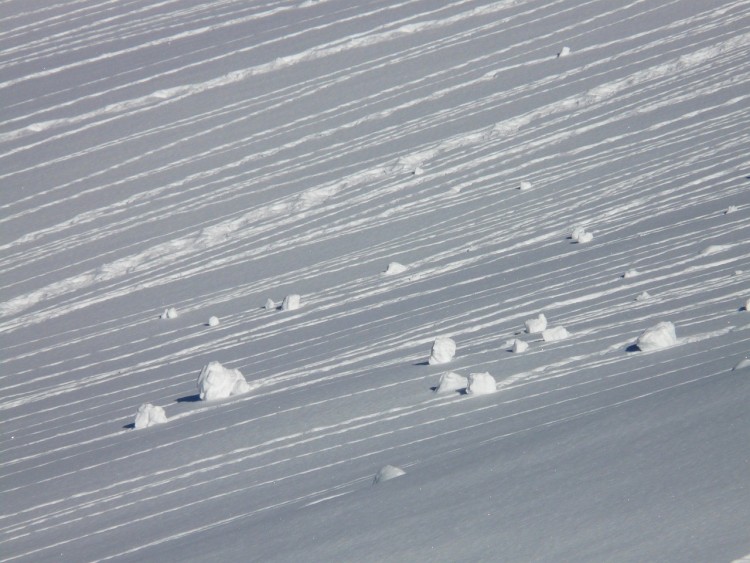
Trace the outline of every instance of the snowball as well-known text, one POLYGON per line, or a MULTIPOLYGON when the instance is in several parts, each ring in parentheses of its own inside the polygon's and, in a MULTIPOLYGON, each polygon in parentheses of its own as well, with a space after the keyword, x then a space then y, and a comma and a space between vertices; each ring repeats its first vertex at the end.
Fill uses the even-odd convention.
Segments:
POLYGON ((282 310, 294 310, 299 308, 301 299, 300 295, 296 294, 290 294, 285 297, 282 303, 282 310))
POLYGON ((386 465, 379 470, 374 477, 373 484, 377 484, 403 475, 407 472, 397 467, 390 465, 386 465))
POLYGON ((494 393, 497 389, 495 380, 488 372, 483 372, 481 373, 473 373, 469 375, 466 391, 467 394, 471 394, 478 395, 494 393))
POLYGON ((218 326, 220 323, 219 318, 215 316, 211 316, 208 321, 208 326, 213 327, 218 326))
POLYGON ((564 57, 569 55, 571 51, 569 47, 565 46, 564 46, 558 54, 558 56, 559 58, 564 57))
POLYGON ((397 262, 390 262, 387 267, 383 274, 390 275, 396 275, 402 273, 407 270, 407 267, 397 262))
POLYGON ((468 381, 466 377, 454 372, 448 372, 441 375, 437 388, 434 390, 438 393, 447 393, 461 390, 466 388, 468 381))
POLYGON ((632 268, 628 270, 624 273, 622 277, 626 279, 638 276, 640 274, 637 269, 632 268))
POLYGON ((164 310, 160 317, 162 319, 172 319, 178 317, 178 312, 176 308, 175 307, 171 307, 164 310))
POLYGON ((456 345, 454 340, 448 337, 442 336, 436 338, 433 344, 428 362, 430 365, 447 363, 452 360, 456 352, 456 345))
POLYGON ((651 295, 646 291, 644 291, 636 297, 636 300, 639 301, 643 301, 647 300, 651 298, 651 295))
POLYGON ((512 347, 512 351, 515 353, 521 353, 527 350, 529 347, 528 343, 520 339, 514 339, 512 347))
POLYGON ((543 340, 547 342, 564 340, 570 336, 569 332, 562 326, 558 326, 553 328, 547 329, 542 332, 542 336, 543 340))
POLYGON ((276 305, 274 301, 270 298, 268 298, 264 306, 265 309, 271 311, 269 310, 274 310, 276 309, 276 305))
POLYGON ((134 429, 140 429, 167 422, 167 418, 163 408, 149 403, 145 403, 140 406, 136 414, 134 425, 134 429))
POLYGON ((677 343, 675 328, 672 322, 661 322, 654 326, 644 331, 638 338, 636 342, 637 347, 642 351, 647 351, 656 350, 668 347, 677 343))
POLYGON ((536 319, 532 319, 525 321, 525 329, 527 333, 531 334, 535 334, 543 332, 547 326, 547 320, 544 314, 540 313, 536 319))
POLYGON ((531 182, 527 181, 521 181, 519 185, 519 190, 524 191, 531 189, 532 185, 531 182))
POLYGON ((225 368, 217 361, 212 361, 201 370, 197 383, 200 399, 208 401, 226 398, 230 396, 242 394, 250 390, 250 387, 242 374, 238 369, 225 368))

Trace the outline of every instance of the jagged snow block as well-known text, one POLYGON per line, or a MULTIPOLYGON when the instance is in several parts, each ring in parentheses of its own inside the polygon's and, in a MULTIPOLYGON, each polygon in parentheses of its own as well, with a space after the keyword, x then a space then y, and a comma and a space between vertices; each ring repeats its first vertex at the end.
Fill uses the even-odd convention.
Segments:
POLYGON ((750 298, 749 298, 745 301, 744 306, 744 310, 746 311, 750 311, 750 298))
POLYGON ((519 190, 524 191, 528 190, 532 188, 532 186, 531 182, 527 181, 521 181, 519 185, 519 190))
POLYGON ((294 310, 299 308, 301 303, 301 299, 300 295, 296 294, 290 294, 285 297, 282 303, 282 310, 294 310))
POLYGON ((167 422, 167 418, 163 408, 149 403, 145 403, 140 406, 136 414, 134 425, 134 429, 140 429, 167 422))
POLYGON ((265 310, 269 310, 268 311, 276 309, 276 305, 274 301, 270 298, 268 298, 264 306, 265 310))
POLYGON ((456 345, 454 340, 448 337, 442 336, 436 338, 433 344, 428 362, 431 365, 447 363, 451 361, 455 355, 456 351, 456 345))
POLYGON ((448 372, 441 375, 438 385, 435 390, 436 393, 445 393, 459 391, 465 389, 468 383, 468 379, 455 372, 448 372))
POLYGON ((577 242, 581 235, 582 235, 586 232, 584 227, 582 226, 578 226, 574 227, 571 233, 570 238, 577 242))
POLYGON ((626 279, 638 276, 639 274, 638 270, 634 268, 628 270, 624 273, 622 277, 626 279))
POLYGON ((528 343, 520 339, 514 339, 512 347, 512 351, 515 353, 521 353, 526 351, 529 347, 528 343))
POLYGON ((466 393, 470 395, 480 395, 493 393, 497 390, 495 378, 485 371, 481 373, 474 373, 470 374, 468 380, 466 388, 466 393))
POLYGON ((576 239, 579 244, 584 244, 592 241, 594 237, 593 233, 586 231, 578 236, 578 238, 576 239))
POLYGON ((219 318, 215 316, 211 316, 208 321, 208 326, 213 327, 218 326, 220 323, 219 318))
POLYGON ((403 475, 407 472, 399 468, 391 465, 386 465, 379 470, 374 477, 373 484, 377 484, 403 475))
POLYGON ((673 345, 677 343, 675 328, 672 322, 664 321, 644 331, 638 338, 635 345, 642 351, 650 351, 665 348, 673 345))
POLYGON ((227 398, 228 397, 245 393, 249 391, 250 387, 241 372, 237 369, 225 368, 217 361, 213 361, 203 367, 198 379, 197 384, 200 399, 208 401, 227 398))
POLYGON ((540 313, 536 319, 530 319, 525 322, 525 329, 527 333, 532 334, 537 334, 542 332, 546 329, 547 325, 547 320, 544 314, 540 313))
POLYGON ((558 326, 553 328, 547 329, 542 332, 542 336, 543 340, 547 342, 564 340, 570 336, 569 332, 562 326, 558 326))
POLYGON ((176 308, 175 307, 171 307, 164 310, 160 317, 162 319, 172 319, 178 317, 178 312, 176 308))
POLYGON ((639 301, 643 301, 647 300, 651 298, 651 295, 646 291, 644 291, 636 297, 636 300, 639 301))
POLYGON ((407 267, 397 262, 390 262, 384 272, 385 275, 395 275, 400 274, 406 271, 407 267))
POLYGON ((424 175, 424 169, 421 167, 416 167, 413 171, 413 175, 416 176, 421 176, 423 173, 424 175))
POLYGON ((564 46, 558 54, 558 58, 561 58, 569 55, 571 51, 570 47, 564 46))

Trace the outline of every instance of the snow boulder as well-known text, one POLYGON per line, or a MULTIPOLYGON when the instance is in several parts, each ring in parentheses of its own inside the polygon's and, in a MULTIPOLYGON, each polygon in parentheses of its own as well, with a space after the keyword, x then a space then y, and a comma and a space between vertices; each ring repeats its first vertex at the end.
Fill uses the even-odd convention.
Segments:
POLYGON ((642 351, 649 351, 662 349, 673 345, 677 343, 675 328, 672 322, 664 321, 644 331, 638 338, 635 345, 642 351))
POLYGON ((540 313, 536 319, 532 319, 525 321, 525 329, 527 333, 532 334, 537 334, 542 332, 546 329, 547 325, 547 320, 544 314, 540 313))
POLYGON ((572 231, 570 237, 573 241, 582 244, 590 242, 593 238, 593 234, 585 230, 585 228, 581 226, 576 226, 572 231))
POLYGON ((744 307, 743 307, 745 311, 750 311, 750 298, 749 298, 745 300, 744 307))
POLYGON ((559 58, 565 57, 569 55, 571 51, 571 50, 568 46, 564 46, 560 51, 557 56, 559 58))
POLYGON ((628 270, 621 276, 625 279, 632 278, 638 276, 639 274, 638 270, 634 268, 628 270))
POLYGON ((519 185, 519 189, 522 191, 526 191, 531 189, 533 187, 532 186, 531 182, 527 181, 521 181, 519 185))
POLYGON ((468 383, 467 378, 455 372, 448 372, 441 375, 437 387, 435 388, 435 392, 440 394, 444 393, 460 391, 466 388, 468 383))
POLYGON ((172 307, 165 309, 163 313, 160 316, 161 319, 172 319, 178 317, 178 312, 176 308, 175 307, 172 307))
POLYGON ((651 298, 651 295, 646 291, 644 291, 636 297, 637 302, 638 301, 645 301, 651 298))
POLYGON ((402 273, 406 271, 407 267, 397 262, 390 262, 384 272, 385 275, 397 275, 402 273))
POLYGON ((208 320, 208 326, 213 327, 218 326, 220 323, 219 318, 215 316, 211 316, 208 320))
POLYGON ((264 305, 264 309, 268 311, 274 310, 276 309, 276 305, 274 301, 270 298, 269 297, 264 305))
POLYGON ((542 337, 545 342, 559 341, 566 339, 570 336, 569 332, 562 326, 557 326, 552 328, 544 330, 542 333, 542 337))
POLYGON ((374 477, 373 484, 377 484, 403 475, 407 472, 399 468, 391 465, 386 465, 379 470, 374 477))
POLYGON ((282 303, 282 310, 295 310, 299 308, 301 304, 301 296, 298 294, 290 294, 285 297, 282 303))
POLYGON ((486 372, 480 373, 473 373, 469 375, 468 381, 466 389, 466 393, 470 395, 481 395, 493 393, 497 390, 496 382, 493 376, 486 372))
POLYGON ((526 351, 529 347, 528 343, 520 339, 514 339, 512 345, 511 350, 515 353, 521 353, 526 351))
POLYGON ((139 407, 135 417, 134 426, 135 429, 140 429, 167 422, 167 418, 163 408, 146 402, 139 407))
POLYGON ((436 338, 433 344, 428 362, 431 365, 447 363, 451 361, 455 355, 456 351, 456 345, 454 340, 448 337, 442 336, 436 338))
POLYGON ((249 391, 250 387, 241 372, 237 369, 225 368, 217 361, 213 361, 203 367, 199 376, 197 383, 198 392, 201 400, 211 401, 245 393, 249 391))

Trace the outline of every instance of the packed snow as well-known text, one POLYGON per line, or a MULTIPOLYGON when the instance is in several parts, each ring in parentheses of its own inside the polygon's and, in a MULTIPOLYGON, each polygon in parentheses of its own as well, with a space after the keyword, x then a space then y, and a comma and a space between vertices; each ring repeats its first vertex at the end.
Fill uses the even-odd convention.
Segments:
POLYGON ((542 337, 545 342, 550 342, 563 340, 568 338, 570 335, 566 328, 562 326, 557 326, 555 327, 549 328, 542 331, 542 337))
POLYGON ((750 554, 749 268, 750 256, 750 3, 741 1, 465 0, 450 2, 324 0, 249 2, 77 0, 70 2, 4 1, 0 31, 0 370, 2 377, 0 452, 0 560, 13 562, 84 561, 576 561, 734 561, 750 554), (394 465, 409 471, 405 478, 382 484, 394 465), (451 336, 429 351, 437 335, 451 336))
POLYGON ((434 340, 428 362, 431 365, 442 364, 450 362, 454 357, 456 353, 456 343, 452 338, 445 336, 439 336, 434 340))

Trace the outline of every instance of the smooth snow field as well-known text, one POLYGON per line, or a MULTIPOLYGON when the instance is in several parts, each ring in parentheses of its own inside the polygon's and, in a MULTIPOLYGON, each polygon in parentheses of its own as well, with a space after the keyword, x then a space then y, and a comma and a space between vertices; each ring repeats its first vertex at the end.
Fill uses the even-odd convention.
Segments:
POLYGON ((750 559, 750 122, 750 1, 733 0, 0 0, 0 561, 551 562, 727 562, 750 559))

